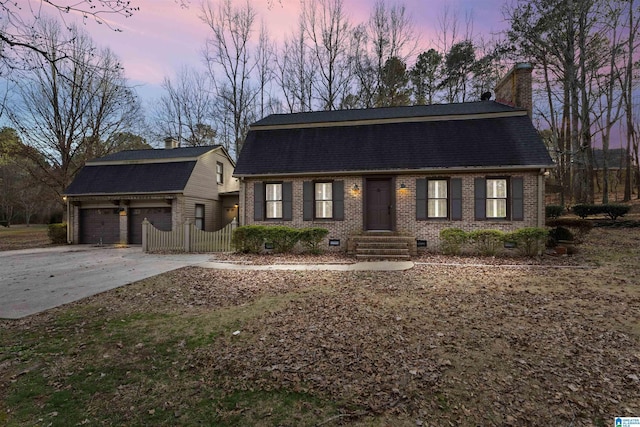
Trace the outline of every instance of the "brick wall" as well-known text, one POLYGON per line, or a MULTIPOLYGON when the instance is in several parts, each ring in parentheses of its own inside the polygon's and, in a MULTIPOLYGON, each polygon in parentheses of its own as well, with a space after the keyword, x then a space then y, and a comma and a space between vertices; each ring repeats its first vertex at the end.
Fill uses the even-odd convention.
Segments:
POLYGON ((519 63, 496 85, 495 92, 495 97, 496 101, 510 105, 527 109, 530 117, 532 116, 532 68, 531 64, 525 63, 519 63))
MULTIPOLYGON (((364 228, 363 217, 363 197, 365 177, 333 177, 282 178, 282 181, 292 182, 293 198, 293 221, 253 221, 253 184, 259 179, 244 179, 240 189, 240 224, 281 225, 299 228, 310 227, 321 227, 330 230, 327 239, 340 239, 341 246, 329 248, 325 240, 324 249, 342 251, 346 250, 346 242, 349 235, 362 233, 364 228), (303 182, 316 179, 344 180, 344 221, 325 220, 303 221, 303 182), (354 184, 358 186, 359 190, 353 191, 354 184)), ((397 232, 422 240, 427 240, 429 250, 437 250, 439 243, 439 234, 442 229, 455 227, 468 231, 479 229, 496 229, 504 231, 512 231, 520 228, 537 226, 539 213, 544 214, 544 208, 539 205, 537 172, 513 173, 513 176, 523 177, 524 193, 524 221, 487 220, 479 221, 474 220, 474 178, 479 177, 486 177, 486 174, 458 174, 448 176, 462 179, 462 197, 463 221, 435 220, 416 221, 416 179, 428 177, 441 178, 444 176, 410 175, 403 175, 395 177, 395 216, 397 232), (399 188, 401 184, 406 185, 404 189, 399 188)))
POLYGON ((416 201, 415 194, 416 179, 426 177, 422 175, 411 175, 399 177, 398 182, 405 183, 407 190, 397 190, 397 232, 410 235, 420 240, 427 240, 428 250, 436 250, 439 246, 439 234, 442 229, 449 228, 458 228, 468 231, 483 229, 495 229, 507 232, 526 227, 537 227, 539 210, 538 195, 538 173, 519 173, 512 176, 523 177, 524 197, 524 220, 520 221, 496 220, 489 220, 475 221, 474 178, 485 178, 487 174, 475 174, 453 175, 449 177, 462 179, 462 209, 463 217, 461 221, 439 220, 434 219, 417 221, 415 217, 416 201))
MULTIPOLYGON (((293 221, 277 221, 273 220, 253 221, 254 182, 263 180, 245 180, 241 185, 240 195, 241 205, 241 218, 240 225, 258 224, 263 225, 281 225, 298 228, 317 227, 328 229, 329 233, 325 241, 324 248, 339 251, 346 250, 346 242, 349 235, 362 232, 363 228, 362 201, 362 195, 363 181, 361 177, 342 177, 331 176, 327 177, 286 178, 281 180, 292 182, 293 202, 293 221), (341 221, 331 220, 323 220, 303 221, 303 182, 316 179, 344 181, 344 207, 345 219, 341 221), (340 239, 341 243, 339 247, 328 247, 328 239, 340 239), (360 188, 356 191, 352 190, 355 184, 360 188)), ((275 178, 269 181, 280 181, 275 178)))

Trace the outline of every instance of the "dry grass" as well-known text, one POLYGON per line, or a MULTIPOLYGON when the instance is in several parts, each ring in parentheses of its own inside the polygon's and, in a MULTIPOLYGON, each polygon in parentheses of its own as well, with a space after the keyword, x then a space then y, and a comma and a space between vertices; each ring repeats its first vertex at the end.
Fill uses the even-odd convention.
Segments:
POLYGON ((0 251, 27 249, 45 247, 51 245, 47 232, 47 225, 32 225, 28 227, 24 225, 13 225, 10 227, 0 227, 0 251))
POLYGON ((595 229, 573 258, 548 258, 534 265, 505 266, 490 258, 492 265, 476 266, 481 259, 455 259, 464 266, 421 265, 406 272, 240 272, 187 268, 121 288, 23 320, 0 322, 0 425, 69 425, 233 425, 284 426, 339 425, 377 426, 454 425, 611 425, 613 417, 640 415, 640 382, 636 368, 640 363, 640 228, 628 229, 595 229))

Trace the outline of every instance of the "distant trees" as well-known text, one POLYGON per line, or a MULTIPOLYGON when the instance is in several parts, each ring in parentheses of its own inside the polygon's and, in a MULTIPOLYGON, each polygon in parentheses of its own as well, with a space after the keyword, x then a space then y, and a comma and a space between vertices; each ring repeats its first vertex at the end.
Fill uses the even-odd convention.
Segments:
POLYGON ((23 146, 15 129, 5 127, 0 129, 0 220, 8 225, 18 221, 29 224, 34 217, 39 221, 48 221, 55 208, 56 204, 50 195, 49 189, 39 180, 28 172, 33 165, 30 159, 19 156, 23 146))
POLYGON ((356 25, 347 14, 344 0, 303 0, 297 23, 279 46, 274 43, 263 24, 258 29, 258 14, 249 1, 211 0, 202 6, 201 17, 210 32, 204 48, 205 71, 181 70, 173 77, 167 77, 163 84, 165 91, 154 109, 156 139, 172 136, 178 138, 183 145, 206 143, 197 137, 196 127, 209 130, 207 143, 221 143, 235 158, 238 154, 250 123, 274 112, 297 112, 452 102, 479 100, 482 92, 491 90, 502 68, 495 64, 501 57, 474 40, 469 32, 463 39, 457 33, 457 22, 452 15, 445 18, 447 29, 443 50, 432 48, 420 53, 418 49, 420 41, 409 13, 404 5, 378 0, 374 5, 367 20, 356 25))
MULTIPOLYGON (((621 106, 626 117, 627 164, 625 192, 625 201, 631 198, 631 179, 637 172, 631 169, 632 158, 638 159, 637 136, 634 130, 633 106, 630 101, 634 86, 637 82, 637 66, 632 59, 637 57, 638 5, 634 0, 590 0, 586 1, 564 0, 522 0, 506 10, 511 26, 507 35, 518 55, 539 64, 537 74, 541 84, 540 94, 545 106, 538 106, 538 113, 549 130, 550 140, 558 160, 555 179, 564 189, 562 202, 592 203, 594 199, 593 142, 600 138, 605 154, 609 147, 612 126, 623 116, 616 106, 621 106)), ((609 192, 605 192, 602 199, 607 200, 609 192)))
POLYGON ((416 63, 410 71, 410 76, 413 89, 413 95, 415 104, 421 105, 428 104, 433 104, 438 90, 440 77, 442 73, 441 66, 443 58, 442 54, 432 48, 425 52, 420 53, 417 58, 416 63))
POLYGON ((205 44, 204 58, 215 89, 217 112, 221 118, 219 128, 223 131, 222 142, 232 154, 238 156, 249 124, 257 118, 253 115, 257 92, 252 79, 259 59, 251 49, 251 39, 256 21, 256 12, 248 0, 243 6, 235 7, 230 0, 221 0, 216 7, 212 2, 203 3, 200 19, 209 27, 210 35, 205 44))
POLYGON ((188 146, 210 145, 215 143, 216 133, 216 110, 214 88, 208 75, 193 68, 183 67, 177 74, 175 78, 165 77, 162 86, 164 93, 151 111, 152 134, 156 140, 162 141, 166 136, 175 138, 182 144, 188 146))
POLYGON ((410 90, 408 86, 409 80, 409 76, 407 72, 406 66, 402 60, 396 57, 390 57, 385 63, 381 71, 380 84, 378 91, 378 97, 375 105, 380 107, 391 106, 401 106, 410 105, 410 90))

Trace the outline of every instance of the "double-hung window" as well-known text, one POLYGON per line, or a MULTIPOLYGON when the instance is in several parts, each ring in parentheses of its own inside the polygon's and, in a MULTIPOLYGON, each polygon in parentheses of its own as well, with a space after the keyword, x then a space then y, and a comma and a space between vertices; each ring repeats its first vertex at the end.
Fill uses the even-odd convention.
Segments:
POLYGON ((204 230, 205 210, 205 206, 202 204, 196 204, 195 207, 195 227, 200 230, 204 230))
POLYGON ((265 217, 268 219, 278 219, 282 218, 282 209, 283 205, 282 190, 282 183, 266 183, 265 186, 265 217))
POLYGON ((315 182, 315 218, 322 219, 329 219, 333 218, 333 194, 332 190, 333 186, 333 182, 315 182))
POLYGON ((224 180, 224 166, 222 163, 218 162, 216 164, 216 180, 217 184, 223 184, 224 180))
POLYGON ((448 218, 448 184, 447 180, 441 179, 436 180, 428 180, 427 199, 427 213, 428 218, 448 218))
POLYGON ((507 219, 507 205, 508 207, 507 197, 508 181, 504 178, 497 178, 493 179, 486 179, 486 218, 503 219, 507 219))

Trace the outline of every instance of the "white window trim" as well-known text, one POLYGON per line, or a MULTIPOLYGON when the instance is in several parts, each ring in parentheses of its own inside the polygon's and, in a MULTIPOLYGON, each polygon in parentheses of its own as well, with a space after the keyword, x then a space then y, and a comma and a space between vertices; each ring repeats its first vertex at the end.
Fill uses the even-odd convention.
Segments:
MULTIPOLYGON (((314 218, 319 219, 333 219, 333 183, 330 181, 318 181, 314 183, 314 218), (317 188, 318 184, 329 187, 330 198, 326 198, 318 199, 317 197, 318 193, 317 188), (329 207, 327 212, 325 216, 321 216, 318 208, 319 204, 321 204, 329 207)), ((326 193, 322 195, 326 197, 326 193)))
POLYGON ((224 182, 224 164, 220 162, 216 162, 216 180, 217 184, 222 185, 224 182), (219 166, 220 170, 218 172, 218 168, 219 166))
MULTIPOLYGON (((446 179, 427 179, 427 219, 445 219, 449 218, 449 181, 446 179), (444 182, 445 188, 445 193, 444 198, 437 194, 433 197, 429 194, 430 182, 444 182), (445 211, 444 215, 437 215, 439 209, 437 204, 435 205, 436 209, 436 215, 431 215, 430 208, 430 201, 436 201, 445 200, 445 205, 444 209, 445 211)), ((436 190, 438 188, 436 185, 436 190)))
POLYGON ((273 219, 283 219, 283 183, 265 183, 265 218, 270 220, 273 219), (279 199, 269 199, 269 193, 268 188, 272 185, 279 186, 279 199), (276 207, 273 213, 275 215, 271 215, 270 203, 271 204, 276 207), (279 209, 280 216, 276 216, 279 209))
POLYGON ((509 182, 508 178, 486 178, 486 192, 485 215, 487 219, 507 219, 509 214, 508 210, 509 200, 509 182), (505 195, 498 197, 496 196, 490 197, 490 185, 493 181, 492 195, 498 193, 498 181, 504 181, 504 189, 505 195), (497 215, 501 208, 504 210, 504 215, 497 215), (494 215, 490 215, 490 212, 494 212, 494 215))

